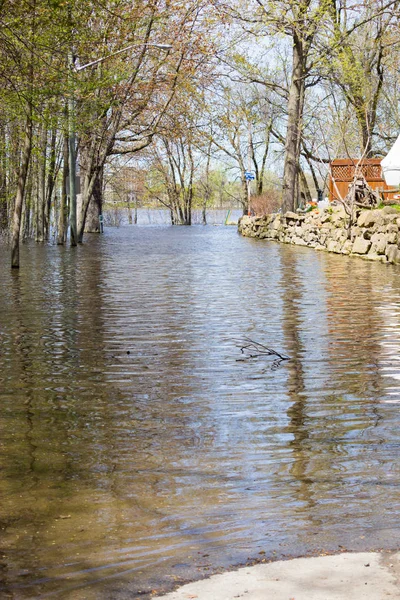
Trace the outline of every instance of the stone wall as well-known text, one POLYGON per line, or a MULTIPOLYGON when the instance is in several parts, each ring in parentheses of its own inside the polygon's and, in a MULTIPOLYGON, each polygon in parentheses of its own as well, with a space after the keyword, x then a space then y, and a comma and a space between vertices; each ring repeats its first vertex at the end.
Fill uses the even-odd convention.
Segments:
POLYGON ((400 264, 400 212, 392 207, 386 207, 382 209, 359 211, 348 236, 348 219, 342 206, 333 206, 323 210, 315 210, 305 214, 299 214, 288 212, 283 215, 269 215, 261 217, 253 217, 243 216, 239 222, 239 232, 245 236, 279 241, 285 243, 294 244, 340 254, 355 255, 372 260, 391 263, 400 264))

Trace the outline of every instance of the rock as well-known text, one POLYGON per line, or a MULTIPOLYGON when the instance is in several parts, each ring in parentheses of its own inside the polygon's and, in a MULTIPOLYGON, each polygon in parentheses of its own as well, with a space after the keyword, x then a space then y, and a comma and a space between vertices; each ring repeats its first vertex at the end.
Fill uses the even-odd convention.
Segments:
POLYGON ((397 210, 396 213, 397 214, 386 214, 384 217, 385 223, 393 223, 398 225, 397 223, 399 214, 397 210))
POLYGON ((280 216, 278 214, 274 220, 272 224, 272 229, 277 231, 281 229, 282 228, 282 224, 280 216))
POLYGON ((323 213, 319 215, 320 219, 320 222, 323 224, 331 221, 331 215, 328 211, 324 211, 323 213))
POLYGON ((396 244, 388 244, 386 248, 386 252, 385 252, 389 263, 400 264, 400 251, 396 244))
POLYGON ((398 240, 398 233, 392 232, 394 233, 391 233, 387 234, 387 243, 390 244, 397 244, 398 240))
POLYGON ((388 215, 399 215, 399 214, 398 210, 391 206, 386 206, 382 209, 381 209, 383 214, 388 215))
POLYGON ((370 260, 400 264, 400 250, 397 244, 400 240, 400 217, 396 209, 387 206, 384 210, 362 211, 351 230, 351 240, 347 238, 348 234, 343 206, 336 209, 329 209, 320 214, 310 213, 305 216, 290 212, 283 216, 279 214, 251 217, 245 215, 240 218, 238 229, 241 234, 249 237, 273 240, 301 246, 310 246, 316 249, 345 254, 355 254, 370 260))
POLYGON ((339 241, 341 238, 343 234, 343 230, 339 228, 332 232, 332 239, 336 241, 339 241))
POLYGON ((352 251, 352 253, 357 254, 367 254, 371 246, 371 241, 367 240, 362 237, 356 237, 354 241, 352 251))
POLYGON ((344 243, 341 250, 342 254, 346 254, 346 255, 351 253, 353 244, 352 244, 351 240, 347 239, 344 243))
POLYGON ((343 204, 340 204, 336 205, 332 205, 331 208, 332 213, 339 214, 343 216, 346 216, 346 212, 345 208, 343 204))
POLYGON ((303 236, 304 232, 304 228, 300 226, 296 226, 294 229, 294 233, 295 235, 300 237, 303 236))
POLYGON ((363 210, 358 218, 357 223, 359 227, 370 227, 375 224, 380 225, 384 225, 384 217, 381 210, 377 209, 378 210, 363 210))
POLYGON ((336 213, 332 214, 331 219, 330 219, 333 224, 338 227, 342 226, 345 224, 345 220, 346 216, 343 210, 343 215, 342 213, 334 212, 336 213))
POLYGON ((243 226, 247 226, 251 224, 253 218, 247 215, 244 215, 240 217, 239 221, 239 225, 243 226))
POLYGON ((301 246, 306 246, 307 244, 307 242, 303 239, 299 237, 294 237, 293 240, 293 244, 301 246))
POLYGON ((329 240, 327 244, 327 248, 328 252, 341 253, 342 249, 342 245, 337 241, 333 240, 329 240))
POLYGON ((351 240, 354 241, 356 237, 360 236, 363 237, 363 231, 360 227, 356 226, 353 226, 351 229, 351 240))
POLYGON ((385 249, 388 242, 387 236, 384 234, 378 233, 374 233, 371 237, 372 246, 371 251, 379 255, 384 254, 385 254, 385 249))
POLYGON ((369 253, 363 256, 363 258, 368 259, 366 260, 376 261, 380 260, 381 256, 374 252, 372 252, 370 251, 369 253))
POLYGON ((304 220, 305 218, 305 216, 289 211, 288 211, 282 216, 287 220, 295 220, 293 221, 304 220))

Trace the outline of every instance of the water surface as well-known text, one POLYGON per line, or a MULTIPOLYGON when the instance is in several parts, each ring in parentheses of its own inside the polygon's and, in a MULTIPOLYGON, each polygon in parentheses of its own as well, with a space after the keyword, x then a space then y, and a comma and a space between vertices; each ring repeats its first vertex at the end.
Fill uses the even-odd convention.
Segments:
POLYGON ((84 246, 74 249, 29 244, 23 247, 20 273, 10 272, 8 250, 0 245, 0 598, 56 598, 61 600, 142 598, 144 594, 248 560, 348 549, 393 548, 399 545, 400 268, 240 237, 233 227, 127 227, 88 237, 84 246), (247 336, 291 357, 276 368, 268 355, 243 361, 239 345, 247 336))

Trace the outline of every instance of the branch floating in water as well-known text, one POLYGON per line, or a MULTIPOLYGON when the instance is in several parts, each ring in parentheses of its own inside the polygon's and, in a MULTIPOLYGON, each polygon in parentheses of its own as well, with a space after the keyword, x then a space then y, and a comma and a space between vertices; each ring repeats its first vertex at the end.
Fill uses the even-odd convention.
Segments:
POLYGON ((275 369, 284 361, 290 360, 290 357, 284 355, 271 348, 269 348, 263 344, 246 337, 242 340, 235 340, 239 342, 240 350, 244 358, 237 360, 246 360, 266 356, 272 356, 276 357, 272 365, 272 368, 275 369))

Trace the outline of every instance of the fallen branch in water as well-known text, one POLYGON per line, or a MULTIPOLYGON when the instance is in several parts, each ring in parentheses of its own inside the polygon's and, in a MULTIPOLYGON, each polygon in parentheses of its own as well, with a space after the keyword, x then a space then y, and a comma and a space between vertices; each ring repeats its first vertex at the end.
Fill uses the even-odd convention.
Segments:
POLYGON ((240 350, 243 356, 243 358, 236 360, 246 360, 259 357, 266 356, 275 356, 276 358, 273 363, 272 366, 273 369, 278 367, 283 361, 290 360, 290 357, 284 355, 271 348, 266 347, 265 345, 255 341, 249 338, 245 337, 244 341, 238 340, 234 340, 240 343, 240 350))

